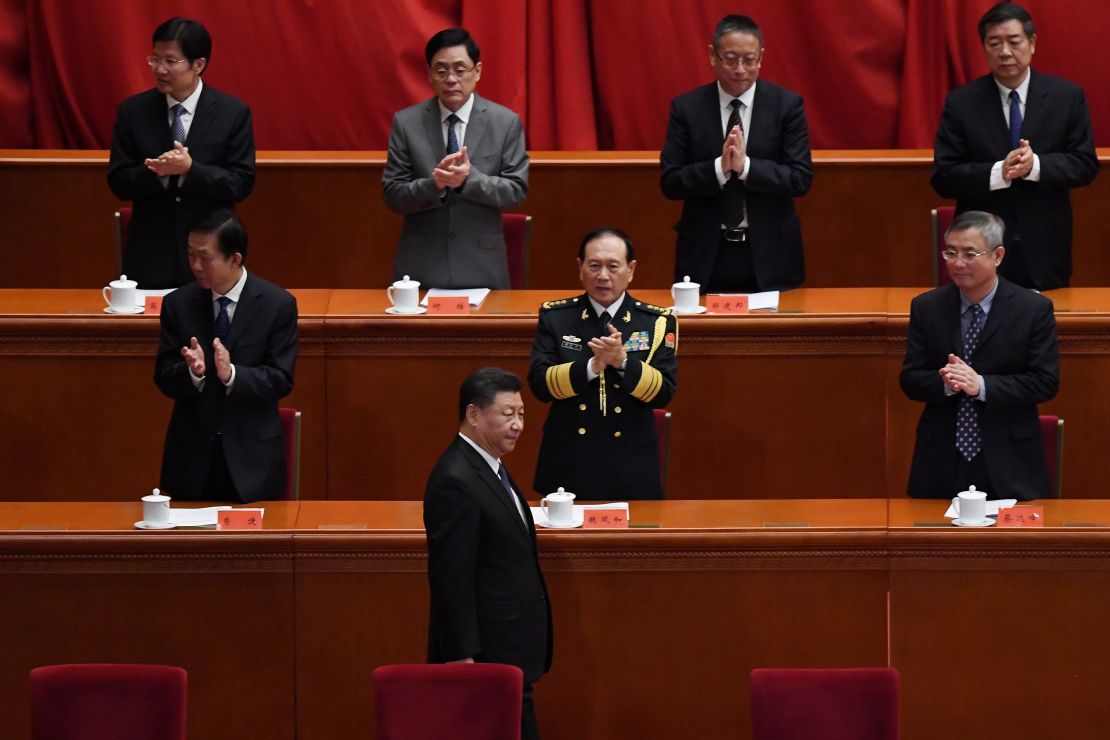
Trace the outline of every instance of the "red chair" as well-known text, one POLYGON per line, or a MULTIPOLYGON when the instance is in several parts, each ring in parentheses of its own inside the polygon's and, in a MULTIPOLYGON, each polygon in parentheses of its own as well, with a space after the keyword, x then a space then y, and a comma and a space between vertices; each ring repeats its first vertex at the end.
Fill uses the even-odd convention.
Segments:
POLYGON ((664 499, 667 495, 669 468, 670 438, 670 432, 672 413, 664 409, 654 409, 653 413, 657 436, 661 488, 664 499))
POLYGON ((1060 498, 1062 494, 1062 468, 1064 421, 1058 417, 1043 415, 1039 417, 1041 426, 1051 490, 1047 498, 1060 498))
POLYGON ((955 218, 955 206, 939 206, 931 211, 933 264, 934 280, 934 285, 939 286, 951 282, 946 264, 941 254, 946 248, 944 234, 955 218))
POLYGON ((515 666, 489 663, 467 664, 414 664, 383 666, 374 670, 372 675, 378 740, 519 740, 521 733, 521 706, 523 686, 523 672, 515 666))
POLYGON ((132 211, 132 207, 122 207, 114 213, 115 229, 115 240, 117 263, 117 274, 121 274, 123 269, 122 265, 124 252, 126 247, 129 225, 131 219, 132 211))
POLYGON ((894 668, 875 669, 755 669, 751 674, 752 740, 899 740, 899 676, 894 668))
POLYGON ((32 740, 186 740, 187 673, 182 668, 158 665, 112 664, 71 664, 35 668, 30 675, 32 740))
POLYGON ((280 408, 279 413, 283 430, 287 484, 284 494, 275 500, 299 500, 299 486, 302 413, 296 409, 286 408, 280 408))
POLYGON ((531 229, 532 217, 527 215, 504 213, 502 217, 502 229, 506 247, 506 255, 511 289, 516 290, 526 289, 530 251, 531 229))

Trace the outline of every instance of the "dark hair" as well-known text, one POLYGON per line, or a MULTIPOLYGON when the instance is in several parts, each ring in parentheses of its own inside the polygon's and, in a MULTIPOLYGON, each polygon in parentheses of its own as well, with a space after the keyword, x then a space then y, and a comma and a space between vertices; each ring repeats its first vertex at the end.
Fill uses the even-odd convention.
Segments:
POLYGON ((722 37, 730 33, 736 32, 753 35, 758 41, 761 48, 763 44, 762 33, 755 21, 749 17, 741 15, 726 15, 718 24, 715 30, 712 41, 714 49, 719 49, 719 43, 722 37))
POLYGON ((425 47, 425 53, 426 63, 430 66, 434 56, 442 49, 461 45, 465 47, 472 63, 477 64, 480 60, 480 51, 477 43, 471 36, 467 30, 462 28, 448 28, 438 32, 430 38, 425 47))
POLYGON ((956 217, 944 233, 945 239, 952 233, 974 229, 980 232, 987 243, 987 247, 993 248, 1003 244, 1005 225, 1001 218, 988 212, 972 210, 963 212, 956 217))
POLYGON ((1013 3, 1003 2, 995 5, 986 11, 979 21, 978 30, 980 41, 984 42, 989 27, 1015 20, 1021 23, 1024 33, 1029 39, 1035 35, 1035 28, 1030 14, 1023 8, 1013 3))
POLYGON ((499 392, 520 392, 522 388, 522 382, 515 374, 497 367, 485 367, 474 372, 465 379, 460 387, 459 394, 459 422, 465 420, 467 407, 472 404, 481 409, 488 408, 494 401, 499 392))
POLYGON ((621 239, 624 243, 626 247, 626 262, 629 263, 634 259, 634 246, 629 236, 621 230, 615 227, 607 226, 601 226, 593 229, 582 238, 578 252, 580 262, 585 260, 585 254, 587 245, 594 240, 607 235, 611 235, 621 239))
POLYGON ((177 42, 180 46, 185 57, 190 61, 204 57, 210 64, 212 43, 209 33, 199 21, 177 17, 173 17, 163 23, 156 28, 153 35, 152 43, 165 42, 177 42))
POLYGON ((242 260, 245 264, 247 254, 248 238, 244 227, 237 215, 229 209, 217 209, 198 219, 188 230, 188 234, 209 235, 215 235, 221 252, 225 257, 230 258, 237 252, 242 255, 242 260))

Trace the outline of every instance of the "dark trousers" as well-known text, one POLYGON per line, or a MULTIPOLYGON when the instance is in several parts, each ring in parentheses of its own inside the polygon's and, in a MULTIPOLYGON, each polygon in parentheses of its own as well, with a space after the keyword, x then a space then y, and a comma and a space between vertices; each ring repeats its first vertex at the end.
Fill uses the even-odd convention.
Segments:
POLYGON ((533 696, 533 686, 529 683, 524 683, 522 703, 521 728, 521 734, 522 740, 540 740, 540 735, 536 717, 533 696))
POLYGON ((221 435, 217 434, 213 443, 208 478, 205 485, 203 499, 207 501, 228 501, 240 503, 243 501, 238 493, 228 467, 223 448, 221 435))
POLYGON ((957 459, 955 488, 951 495, 967 490, 973 484, 978 491, 986 491, 989 498, 998 498, 994 491, 982 451, 981 451, 970 461, 966 460, 963 455, 956 451, 957 459))
POLYGON ((729 241, 724 238, 724 232, 722 232, 713 269, 705 290, 710 293, 747 293, 760 292, 755 273, 752 255, 750 238, 740 241, 729 241))

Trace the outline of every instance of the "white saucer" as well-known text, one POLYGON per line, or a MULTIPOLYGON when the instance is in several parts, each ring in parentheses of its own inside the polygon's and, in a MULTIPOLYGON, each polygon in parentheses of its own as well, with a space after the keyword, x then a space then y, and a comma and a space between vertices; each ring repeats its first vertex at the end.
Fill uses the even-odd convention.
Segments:
POLYGON ((701 314, 707 312, 707 307, 700 305, 692 309, 679 309, 675 306, 669 306, 668 308, 677 314, 701 314))
POLYGON ((427 308, 421 306, 414 310, 403 310, 394 306, 390 306, 384 310, 387 314, 396 315, 417 315, 427 313, 427 308))
POLYGON ((576 512, 570 524, 553 524, 547 521, 546 517, 541 514, 536 520, 536 524, 541 527, 548 528, 552 528, 565 529, 581 527, 584 523, 584 512, 576 512))
POLYGON ((144 312, 146 306, 134 306, 123 308, 118 308, 109 306, 103 309, 103 313, 114 314, 140 314, 144 312))
POLYGON ((135 527, 140 529, 155 530, 161 530, 175 528, 176 524, 172 522, 158 523, 148 523, 144 520, 133 523, 135 527))
POLYGON ((987 527, 995 525, 997 520, 990 518, 986 518, 982 520, 974 521, 968 521, 957 518, 952 522, 955 526, 968 527, 987 527))

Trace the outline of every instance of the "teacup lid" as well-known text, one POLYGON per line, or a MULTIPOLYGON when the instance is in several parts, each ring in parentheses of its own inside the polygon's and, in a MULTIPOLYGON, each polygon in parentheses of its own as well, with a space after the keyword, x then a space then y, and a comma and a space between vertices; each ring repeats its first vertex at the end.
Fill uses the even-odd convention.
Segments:
POLYGON ((559 486, 555 492, 548 496, 561 497, 573 497, 574 493, 568 492, 564 489, 564 487, 559 486))
POLYGON ((162 495, 159 488, 154 488, 150 495, 143 497, 144 501, 158 502, 171 500, 169 496, 162 495))
POLYGON ((974 494, 979 495, 986 496, 986 492, 977 490, 975 485, 973 484, 969 486, 968 490, 959 492, 959 494, 974 494))
POLYGON ((679 288, 696 287, 700 287, 700 283, 692 282, 690 276, 685 275, 683 281, 674 283, 674 287, 679 288))
POLYGON ((415 280, 410 279, 409 275, 405 275, 403 279, 394 282, 393 287, 397 289, 406 289, 417 288, 420 286, 420 282, 415 280))
POLYGON ((109 283, 109 287, 116 289, 120 289, 137 288, 137 282, 133 280, 129 280, 126 275, 121 275, 118 280, 114 280, 109 283))

